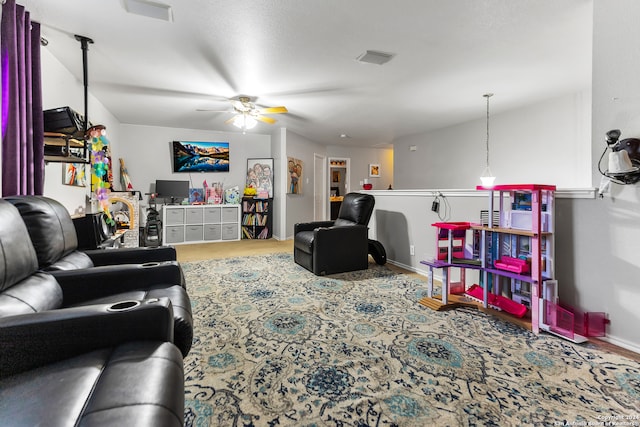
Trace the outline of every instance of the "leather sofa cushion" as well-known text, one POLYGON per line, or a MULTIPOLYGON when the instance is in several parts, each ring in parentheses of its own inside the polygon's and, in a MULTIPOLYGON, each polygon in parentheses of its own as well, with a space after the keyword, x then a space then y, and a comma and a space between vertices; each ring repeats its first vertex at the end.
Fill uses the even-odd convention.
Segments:
POLYGON ((183 426, 184 382, 182 356, 173 344, 148 341, 127 343, 116 347, 99 350, 9 377, 0 380, 0 419, 15 425, 33 426, 37 425, 122 426, 128 425, 171 426, 183 426))
POLYGON ((2 243, 0 246, 0 292, 11 287, 36 271, 38 267, 37 257, 34 249, 30 241, 27 236, 27 230, 18 211, 9 203, 0 199, 0 235, 2 243))
POLYGON ((62 290, 56 280, 50 275, 43 273, 34 273, 34 274, 18 283, 12 287, 0 293, 0 316, 8 316, 25 314, 61 308, 63 303, 63 295, 62 290))
POLYGON ((75 227, 71 218, 65 207, 57 201, 41 196, 13 196, 4 198, 14 205, 19 210, 37 254, 39 267, 46 267, 76 250, 78 245, 75 227))
POLYGON ((91 259, 88 255, 83 252, 79 251, 73 251, 65 256, 61 259, 57 261, 45 268, 46 271, 63 270, 73 270, 84 269, 94 267, 94 265, 91 259))

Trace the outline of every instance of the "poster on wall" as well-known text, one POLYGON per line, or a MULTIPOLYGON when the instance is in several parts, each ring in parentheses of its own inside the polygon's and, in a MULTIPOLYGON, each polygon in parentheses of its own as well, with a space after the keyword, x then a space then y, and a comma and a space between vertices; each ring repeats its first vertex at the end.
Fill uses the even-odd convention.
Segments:
POLYGON ((62 163, 63 183, 65 185, 83 187, 87 186, 86 185, 85 163, 62 163))
POLYGON ((247 174, 245 187, 250 188, 255 188, 257 191, 257 196, 261 198, 273 198, 273 158, 249 158, 247 161, 247 174))
POLYGON ((303 163, 301 160, 290 157, 288 157, 288 181, 287 194, 302 194, 303 163))

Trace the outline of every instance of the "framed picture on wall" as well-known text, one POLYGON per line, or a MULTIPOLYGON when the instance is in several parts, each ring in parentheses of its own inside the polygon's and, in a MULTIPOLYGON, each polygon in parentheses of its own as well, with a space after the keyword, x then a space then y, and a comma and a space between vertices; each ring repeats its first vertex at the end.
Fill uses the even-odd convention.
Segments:
POLYGON ((332 182, 335 183, 339 183, 340 181, 340 171, 332 171, 332 182))
POLYGON ((273 198, 273 165, 274 161, 273 158, 249 158, 247 161, 247 171, 245 187, 252 187, 257 189, 258 195, 264 194, 268 195, 268 198, 273 198))
POLYGON ((369 177, 379 177, 380 175, 380 165, 378 164, 369 164, 369 177))
POLYGON ((86 186, 86 171, 84 163, 62 163, 63 183, 65 185, 84 187, 86 186))
POLYGON ((302 185, 303 165, 303 161, 301 160, 290 157, 288 157, 288 185, 287 194, 302 194, 302 185))

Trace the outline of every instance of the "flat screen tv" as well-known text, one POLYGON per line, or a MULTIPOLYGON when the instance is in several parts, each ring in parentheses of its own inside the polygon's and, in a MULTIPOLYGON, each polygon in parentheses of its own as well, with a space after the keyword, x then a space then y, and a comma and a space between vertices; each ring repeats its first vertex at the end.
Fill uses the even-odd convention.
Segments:
POLYGON ((163 198, 166 202, 173 203, 180 202, 184 199, 189 197, 189 181, 160 180, 156 180, 155 192, 159 198, 163 198))
POLYGON ((229 142, 207 142, 185 141, 172 141, 172 158, 173 172, 229 172, 229 142))

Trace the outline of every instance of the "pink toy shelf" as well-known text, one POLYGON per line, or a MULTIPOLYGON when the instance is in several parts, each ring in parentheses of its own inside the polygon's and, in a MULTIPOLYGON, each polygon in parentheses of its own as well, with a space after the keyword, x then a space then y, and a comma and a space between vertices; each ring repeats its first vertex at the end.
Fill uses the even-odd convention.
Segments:
POLYGON ((429 267, 427 294, 418 303, 435 310, 443 310, 460 306, 474 307, 495 314, 531 330, 537 334, 542 330, 576 342, 583 342, 588 337, 603 336, 608 322, 604 313, 582 313, 567 306, 560 306, 558 298, 558 282, 554 278, 554 204, 556 186, 540 184, 511 184, 513 185, 477 186, 476 189, 488 192, 488 206, 486 211, 481 211, 480 224, 465 222, 436 222, 430 225, 437 227, 435 252, 432 259, 419 262, 429 267), (434 295, 433 274, 436 269, 442 272, 442 295, 434 295), (466 269, 477 270, 480 283, 467 286, 465 274, 466 269), (473 251, 466 250, 467 232, 471 232, 473 239, 473 251), (487 212, 485 222, 482 212, 487 212), (460 270, 456 278, 451 277, 460 270))
POLYGON ((460 259, 464 259, 464 252, 466 241, 466 231, 471 228, 471 223, 467 222, 437 222, 432 224, 432 226, 438 227, 436 243, 436 252, 438 260, 446 260, 450 263, 454 261, 454 258, 460 259))

